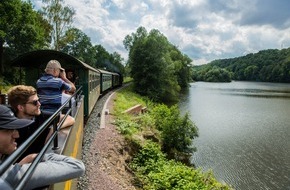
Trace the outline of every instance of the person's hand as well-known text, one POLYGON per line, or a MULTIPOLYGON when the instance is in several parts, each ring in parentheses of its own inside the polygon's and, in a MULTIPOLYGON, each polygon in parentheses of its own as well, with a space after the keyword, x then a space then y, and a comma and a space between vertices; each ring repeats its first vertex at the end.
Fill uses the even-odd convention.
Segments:
POLYGON ((61 71, 59 75, 59 77, 63 79, 63 80, 66 79, 66 74, 65 70, 63 71, 61 71))
POLYGON ((28 155, 22 159, 19 163, 21 165, 30 163, 36 158, 37 154, 30 154, 28 155))

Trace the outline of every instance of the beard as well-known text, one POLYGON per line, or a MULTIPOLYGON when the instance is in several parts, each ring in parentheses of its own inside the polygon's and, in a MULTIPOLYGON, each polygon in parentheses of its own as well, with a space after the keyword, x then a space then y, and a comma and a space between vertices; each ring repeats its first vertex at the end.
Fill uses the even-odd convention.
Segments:
POLYGON ((40 109, 38 108, 39 109, 30 110, 28 111, 27 109, 25 113, 24 111, 25 115, 26 115, 30 117, 34 117, 40 115, 41 113, 40 109))

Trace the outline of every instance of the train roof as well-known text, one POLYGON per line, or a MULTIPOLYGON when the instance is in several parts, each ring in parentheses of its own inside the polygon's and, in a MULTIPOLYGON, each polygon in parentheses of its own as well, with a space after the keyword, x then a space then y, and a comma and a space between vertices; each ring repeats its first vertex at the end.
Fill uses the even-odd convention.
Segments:
POLYGON ((101 73, 108 74, 116 75, 120 75, 117 73, 111 72, 104 70, 100 69, 96 69, 101 73))
POLYGON ((77 65, 80 67, 86 68, 90 70, 93 70, 97 72, 101 72, 91 66, 72 56, 62 52, 54 50, 35 50, 37 51, 32 51, 21 55, 16 58, 12 61, 12 65, 16 67, 24 67, 28 68, 31 67, 33 68, 43 66, 45 67, 48 62, 49 61, 53 59, 58 60, 61 64, 66 63, 68 63, 72 65, 77 65))

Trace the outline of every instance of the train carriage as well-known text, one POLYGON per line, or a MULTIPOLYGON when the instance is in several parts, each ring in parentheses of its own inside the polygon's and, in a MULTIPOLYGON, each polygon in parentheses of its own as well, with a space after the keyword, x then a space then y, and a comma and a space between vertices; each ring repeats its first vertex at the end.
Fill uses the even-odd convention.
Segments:
POLYGON ((112 73, 104 70, 98 69, 100 71, 101 77, 101 84, 100 88, 101 94, 105 92, 111 88, 112 88, 112 73))
POLYGON ((116 87, 120 86, 121 82, 121 74, 117 73, 113 73, 112 76, 112 86, 113 88, 116 87))
POLYGON ((76 88, 82 87, 84 98, 84 115, 88 117, 93 108, 101 93, 100 88, 100 79, 101 75, 100 71, 77 59, 65 53, 57 51, 51 50, 39 50, 24 54, 20 56, 13 61, 13 65, 25 70, 26 75, 24 76, 25 84, 27 85, 36 86, 36 82, 44 72, 44 70, 48 61, 53 59, 57 60, 61 63, 62 67, 69 71, 73 72, 75 76, 75 81, 76 88))
MULTIPOLYGON (((101 95, 114 88, 122 85, 122 77, 120 74, 94 68, 83 62, 65 53, 52 50, 36 50, 38 51, 29 52, 22 55, 13 60, 12 65, 25 71, 25 75, 20 77, 24 79, 24 84, 36 87, 36 82, 44 72, 46 65, 50 60, 54 59, 60 62, 62 67, 68 71, 73 73, 75 77, 73 82, 76 84, 77 91, 74 95, 76 106, 76 111, 73 112, 70 104, 67 114, 74 116, 76 121, 74 126, 58 131, 56 125, 54 134, 56 134, 51 141, 50 148, 44 149, 50 152, 57 152, 57 153, 75 157, 80 159, 82 150, 83 132, 84 123, 85 121, 92 111, 97 101, 101 95)), ((53 190, 68 189, 75 189, 77 180, 70 180, 68 181, 52 185, 49 189, 53 190)), ((56 117, 55 117, 59 112, 64 110, 66 105, 63 105, 49 120, 43 124, 40 128, 45 128, 52 124, 56 117)), ((26 147, 19 147, 19 153, 26 147)), ((12 159, 16 159, 17 155, 11 155, 12 159)), ((2 169, 0 165, 0 172, 2 169)))

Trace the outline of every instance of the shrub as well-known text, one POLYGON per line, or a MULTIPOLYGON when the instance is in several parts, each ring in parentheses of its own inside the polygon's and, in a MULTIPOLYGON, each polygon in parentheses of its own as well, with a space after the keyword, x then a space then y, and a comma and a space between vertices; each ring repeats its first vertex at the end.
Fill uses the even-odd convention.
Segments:
POLYGON ((163 144, 163 148, 166 153, 175 152, 187 153, 191 153, 194 149, 192 146, 192 142, 193 138, 198 136, 198 130, 194 123, 189 119, 188 112, 182 117, 179 110, 176 105, 170 108, 164 105, 154 107, 151 113, 155 120, 156 125, 157 129, 161 130, 161 136, 163 144))
POLYGON ((133 160, 131 164, 132 168, 137 174, 143 187, 142 189, 149 190, 165 190, 169 189, 184 190, 192 190, 196 189, 201 190, 216 189, 225 190, 230 189, 229 187, 216 181, 211 172, 208 172, 204 174, 198 170, 184 165, 178 162, 171 160, 167 160, 164 155, 161 151, 159 145, 151 142, 148 142, 139 152, 133 160))
POLYGON ((123 119, 116 119, 116 121, 114 123, 117 127, 120 132, 125 135, 131 135, 136 132, 138 131, 138 129, 139 125, 136 123, 132 121, 130 121, 123 119))

